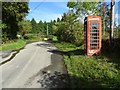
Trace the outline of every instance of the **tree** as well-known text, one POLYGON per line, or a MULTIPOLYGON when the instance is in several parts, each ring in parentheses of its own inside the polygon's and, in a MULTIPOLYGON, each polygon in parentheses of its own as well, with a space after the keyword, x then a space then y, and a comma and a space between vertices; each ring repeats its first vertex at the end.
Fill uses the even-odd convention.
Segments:
POLYGON ((39 33, 43 34, 44 26, 42 25, 44 25, 42 21, 40 20, 37 26, 38 26, 39 33))
POLYGON ((34 18, 31 20, 31 22, 32 28, 31 33, 36 33, 37 25, 37 24, 34 18))
POLYGON ((3 29, 2 32, 3 34, 6 33, 8 38, 11 39, 15 39, 18 31, 19 31, 18 24, 18 22, 23 20, 27 14, 29 9, 28 8, 28 2, 2 2, 2 22, 6 24, 7 28, 3 29))
POLYGON ((56 35, 56 34, 58 30, 58 28, 60 24, 60 22, 56 22, 52 24, 52 34, 55 35, 56 35))
POLYGON ((57 22, 60 22, 60 18, 57 18, 57 22))
POLYGON ((99 14, 97 15, 100 15, 102 19, 102 24, 103 36, 105 36, 105 31, 109 32, 108 31, 110 26, 110 11, 109 4, 108 4, 105 2, 100 2, 98 5, 99 14))
POLYGON ((7 28, 6 24, 0 22, 0 30, 7 28))
POLYGON ((5 42, 7 39, 7 34, 5 32, 3 35, 2 30, 6 28, 7 28, 6 24, 2 23, 2 21, 0 21, 0 38, 2 38, 1 42, 0 43, 5 42))
MULTIPOLYGON (((86 16, 91 15, 97 15, 101 16, 102 20, 102 24, 103 28, 102 26, 103 34, 104 35, 105 35, 105 31, 107 31, 107 33, 110 27, 110 11, 109 4, 108 4, 102 0, 99 2, 83 2, 86 0, 79 1, 81 0, 75 2, 71 2, 69 1, 67 5, 70 9, 74 10, 75 14, 78 16, 79 16, 80 23, 81 21, 83 24, 83 20, 86 16)), ((74 1, 76 0, 72 0, 74 1)))
POLYGON ((72 43, 76 45, 80 45, 83 41, 83 32, 82 34, 83 30, 83 24, 80 23, 78 19, 77 21, 78 16, 77 18, 72 10, 69 10, 68 13, 64 13, 64 16, 63 14, 62 19, 58 28, 57 35, 59 40, 60 40, 72 43))
POLYGON ((19 22, 18 26, 19 25, 20 32, 22 35, 23 36, 27 33, 28 33, 32 30, 32 26, 30 21, 28 20, 21 20, 23 21, 19 22))
POLYGON ((79 1, 81 0, 77 1, 79 0, 72 0, 72 3, 71 1, 71 0, 70 0, 67 5, 67 6, 73 10, 74 10, 75 13, 78 17, 79 15, 79 17, 81 20, 87 16, 90 15, 97 15, 98 13, 98 9, 96 8, 99 2, 86 2, 85 0, 79 1), (73 1, 74 1, 74 2, 73 3, 73 1))
POLYGON ((47 34, 47 22, 45 20, 43 25, 44 27, 43 33, 46 34, 47 34))

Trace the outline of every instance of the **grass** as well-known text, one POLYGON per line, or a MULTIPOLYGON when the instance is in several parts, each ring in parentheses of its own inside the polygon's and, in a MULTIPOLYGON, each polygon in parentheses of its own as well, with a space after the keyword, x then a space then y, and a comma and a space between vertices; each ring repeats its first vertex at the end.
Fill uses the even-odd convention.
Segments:
POLYGON ((36 34, 26 34, 24 38, 25 39, 19 39, 7 41, 6 43, 0 45, 0 51, 13 50, 17 50, 21 48, 25 47, 26 44, 29 43, 37 41, 39 41, 43 40, 44 36, 36 34))
POLYGON ((39 41, 43 40, 44 36, 39 34, 26 34, 24 38, 25 38, 26 41, 39 41))
POLYGON ((0 51, 11 50, 16 50, 22 48, 26 45, 26 41, 21 39, 19 39, 15 41, 11 41, 1 45, 0 47, 0 51))
MULTIPOLYGON (((24 37, 24 39, 19 39, 7 41, 6 43, 0 45, 0 51, 11 50, 17 50, 24 47, 26 44, 38 41, 40 41, 45 40, 43 39, 47 36, 46 35, 34 34, 26 34, 24 37)), ((53 40, 57 40, 57 38, 56 37, 51 35, 52 36, 48 36, 48 38, 52 38, 53 40)))
POLYGON ((63 53, 65 63, 67 67, 68 72, 70 79, 71 82, 70 83, 71 88, 119 88, 120 84, 120 68, 118 64, 116 63, 111 62, 109 58, 103 55, 98 56, 94 56, 90 57, 85 56, 83 45, 78 47, 72 44, 63 42, 55 42, 54 45, 60 49, 63 53))

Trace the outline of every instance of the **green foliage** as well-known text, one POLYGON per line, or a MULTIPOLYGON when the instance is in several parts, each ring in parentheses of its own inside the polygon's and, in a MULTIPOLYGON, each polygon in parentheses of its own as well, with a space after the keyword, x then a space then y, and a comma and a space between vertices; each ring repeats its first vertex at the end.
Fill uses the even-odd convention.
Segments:
POLYGON ((4 24, 0 22, 0 30, 6 28, 7 28, 6 24, 4 24))
POLYGON ((57 22, 60 22, 60 18, 57 18, 57 22))
POLYGON ((114 38, 120 38, 120 25, 117 26, 117 24, 114 29, 114 38))
POLYGON ((110 30, 109 31, 110 23, 110 11, 109 4, 106 3, 108 2, 100 2, 97 7, 98 7, 99 12, 98 13, 99 16, 101 16, 102 22, 102 26, 103 34, 102 32, 103 37, 106 37, 110 35, 106 35, 110 30))
POLYGON ((21 35, 23 36, 27 33, 28 33, 32 30, 32 26, 30 21, 26 20, 22 20, 22 21, 18 23, 21 35))
POLYGON ((31 20, 32 28, 31 32, 33 33, 36 33, 37 25, 37 24, 34 18, 31 20))
POLYGON ((62 41, 66 41, 72 43, 76 45, 80 45, 83 41, 83 24, 80 23, 78 19, 77 21, 77 18, 74 13, 73 11, 70 11, 66 14, 65 12, 64 14, 61 21, 59 26, 58 29, 57 33, 58 39, 62 41))
POLYGON ((47 28, 47 23, 45 22, 39 21, 39 23, 36 22, 34 18, 31 20, 32 28, 31 33, 36 34, 46 34, 47 28))
POLYGON ((25 40, 29 42, 30 41, 39 41, 43 39, 45 37, 43 35, 37 34, 26 34, 24 37, 25 40))
POLYGON ((54 22, 52 25, 52 34, 55 35, 56 35, 59 27, 60 22, 54 22))
POLYGON ((42 21, 39 21, 38 25, 37 23, 37 29, 39 33, 44 34, 45 34, 46 28, 46 23, 43 23, 42 21))
POLYGON ((70 87, 73 88, 119 88, 120 84, 120 67, 116 64, 112 62, 110 62, 109 58, 105 57, 104 55, 98 56, 88 57, 83 54, 85 53, 80 53, 84 51, 83 46, 77 47, 74 45, 69 43, 61 42, 57 42, 53 44, 56 46, 63 52, 65 64, 66 64, 70 79, 70 87), (78 52, 76 54, 76 50, 77 48, 78 52), (67 54, 70 53, 71 53, 72 51, 72 54, 67 54))
POLYGON ((76 0, 78 1, 74 0, 70 0, 67 5, 67 6, 73 10, 74 10, 76 16, 79 16, 80 22, 83 22, 83 18, 84 18, 89 15, 97 15, 101 16, 102 20, 102 26, 103 34, 102 32, 103 36, 104 37, 109 36, 108 33, 110 25, 110 11, 109 4, 106 2, 101 2, 104 0, 99 0, 99 3, 98 1, 94 2, 87 2, 84 0, 80 1, 82 0, 76 0))
MULTIPOLYGON (((86 15, 91 15, 89 14, 95 15, 98 11, 98 9, 96 7, 98 3, 99 2, 87 2, 84 0, 80 1, 78 0, 76 1, 74 0, 74 2, 72 1, 73 2, 69 1, 67 5, 70 9, 71 8, 77 12, 75 13, 79 16, 80 15, 81 16, 86 15)), ((85 17, 86 16, 84 16, 84 17, 85 17)))
POLYGON ((7 28, 3 28, 2 30, 3 36, 5 34, 6 35, 8 39, 15 39, 18 31, 19 31, 18 24, 19 21, 23 20, 23 18, 27 15, 28 11, 28 2, 2 2, 2 23, 6 24, 7 28))
POLYGON ((48 29, 48 34, 51 35, 55 35, 58 29, 58 26, 60 21, 59 17, 56 22, 54 19, 52 22, 52 20, 49 22, 44 21, 46 22, 42 22, 40 19, 39 23, 36 23, 35 19, 33 18, 31 21, 32 26, 32 30, 31 33, 36 34, 42 34, 47 35, 47 27, 48 29))
POLYGON ((6 28, 7 28, 6 24, 4 24, 0 22, 0 35, 1 33, 0 38, 2 39, 1 43, 6 42, 8 40, 7 35, 6 33, 2 33, 2 30, 6 28))

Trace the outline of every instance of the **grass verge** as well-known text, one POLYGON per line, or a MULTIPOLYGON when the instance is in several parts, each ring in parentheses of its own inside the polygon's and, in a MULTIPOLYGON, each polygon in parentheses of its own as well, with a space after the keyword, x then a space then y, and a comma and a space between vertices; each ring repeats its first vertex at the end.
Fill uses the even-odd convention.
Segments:
POLYGON ((54 45, 60 49, 63 53, 65 63, 67 67, 68 72, 70 79, 70 87, 73 88, 118 88, 120 89, 120 68, 117 63, 111 62, 109 58, 103 55, 99 56, 95 56, 89 57, 85 56, 84 51, 83 45, 78 47, 72 44, 63 42, 55 42, 54 45))
MULTIPOLYGON (((7 41, 6 43, 0 45, 0 51, 11 50, 16 50, 22 48, 27 44, 32 43, 37 41, 41 41, 44 40, 45 36, 46 37, 48 36, 37 34, 26 34, 24 37, 24 39, 19 39, 7 41)), ((51 35, 51 37, 49 34, 48 39, 58 40, 57 39, 56 37, 51 35)))
POLYGON ((11 50, 16 50, 22 48, 26 45, 26 41, 21 39, 17 39, 19 40, 8 42, 6 43, 1 45, 0 47, 0 51, 11 50))
POLYGON ((0 45, 0 51, 11 50, 17 50, 24 47, 26 44, 34 42, 43 40, 44 36, 37 34, 26 34, 24 37, 24 39, 19 39, 7 41, 6 43, 0 45))

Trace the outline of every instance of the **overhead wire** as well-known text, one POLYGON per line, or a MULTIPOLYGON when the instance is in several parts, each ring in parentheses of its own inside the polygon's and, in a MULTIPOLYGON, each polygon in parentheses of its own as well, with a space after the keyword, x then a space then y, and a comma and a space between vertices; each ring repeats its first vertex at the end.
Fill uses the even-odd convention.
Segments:
POLYGON ((42 2, 38 5, 30 12, 28 13, 30 14, 34 12, 38 7, 44 3, 45 0, 43 0, 43 2, 42 2))

